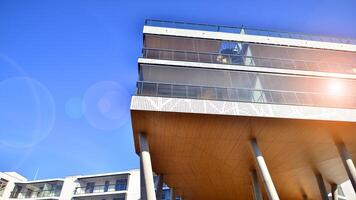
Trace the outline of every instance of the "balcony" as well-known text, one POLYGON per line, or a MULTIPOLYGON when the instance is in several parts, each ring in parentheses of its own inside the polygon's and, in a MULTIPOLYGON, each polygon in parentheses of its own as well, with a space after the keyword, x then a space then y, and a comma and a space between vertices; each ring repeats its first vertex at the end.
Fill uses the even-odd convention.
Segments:
POLYGON ((291 59, 279 59, 260 57, 229 54, 209 53, 192 52, 188 51, 170 50, 158 49, 144 48, 142 51, 142 57, 144 58, 166 60, 194 62, 217 64, 240 65, 252 67, 261 67, 274 68, 296 70, 317 71, 324 72, 339 73, 343 73, 356 74, 356 65, 346 65, 341 63, 319 62, 305 60, 291 59))
POLYGON ((89 194, 102 193, 111 192, 115 192, 126 191, 127 187, 127 185, 125 184, 111 184, 107 185, 96 185, 92 187, 76 187, 74 193, 76 195, 89 194))
POLYGON ((12 192, 10 198, 19 199, 29 199, 42 198, 55 197, 59 197, 61 192, 60 188, 55 190, 51 190, 33 191, 29 191, 29 190, 25 192, 12 192))
POLYGON ((351 44, 356 45, 356 39, 326 36, 311 34, 295 33, 279 31, 274 31, 259 29, 248 28, 242 27, 227 26, 215 25, 211 25, 194 23, 176 22, 172 21, 156 20, 149 19, 145 21, 145 25, 150 26, 162 27, 169 28, 175 28, 196 30, 207 31, 220 32, 242 34, 261 36, 274 37, 294 39, 309 40, 313 41, 326 42, 336 43, 351 44))
POLYGON ((197 99, 209 100, 228 101, 240 102, 263 103, 273 104, 296 105, 325 107, 348 108, 356 108, 356 96, 346 95, 337 95, 318 92, 301 92, 293 91, 271 90, 262 90, 246 88, 233 88, 211 87, 188 85, 141 81, 137 81, 137 90, 136 95, 141 96, 165 97, 172 98, 197 99))

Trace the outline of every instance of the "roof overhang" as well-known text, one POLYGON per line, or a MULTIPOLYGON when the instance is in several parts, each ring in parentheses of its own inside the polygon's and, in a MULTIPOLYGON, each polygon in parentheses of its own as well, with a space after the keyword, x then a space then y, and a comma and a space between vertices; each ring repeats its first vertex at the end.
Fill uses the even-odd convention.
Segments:
POLYGON ((165 181, 169 186, 177 188, 179 194, 190 199, 252 199, 249 170, 256 168, 249 144, 250 138, 256 138, 264 156, 274 182, 281 199, 299 199, 304 192, 311 199, 318 199, 320 195, 314 173, 315 169, 319 171, 328 182, 340 183, 346 180, 347 176, 339 157, 335 142, 340 140, 344 141, 350 153, 356 158, 356 136, 354 132, 356 128, 356 112, 349 109, 340 109, 297 106, 215 101, 134 96, 131 105, 131 113, 136 152, 140 151, 138 140, 138 133, 146 134, 148 140, 151 156, 153 169, 156 173, 165 174, 165 181))

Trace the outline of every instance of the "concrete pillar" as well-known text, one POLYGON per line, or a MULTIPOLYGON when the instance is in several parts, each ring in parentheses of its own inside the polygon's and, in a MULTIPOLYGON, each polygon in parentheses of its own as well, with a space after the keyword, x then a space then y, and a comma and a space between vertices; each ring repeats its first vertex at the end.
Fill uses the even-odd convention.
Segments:
POLYGON ((254 197, 255 200, 263 200, 261 190, 259 185, 258 178, 256 170, 253 170, 249 173, 251 173, 252 185, 253 189, 254 197))
POLYGON ((146 194, 146 199, 149 200, 156 200, 154 185, 153 175, 151 161, 149 150, 149 148, 146 136, 140 133, 139 134, 140 151, 140 156, 142 164, 141 168, 143 172, 144 183, 146 194))
POLYGON ((315 174, 317 181, 318 185, 322 200, 328 200, 328 195, 324 182, 322 175, 320 173, 316 172, 315 174))
POLYGON ((140 199, 142 200, 147 199, 146 192, 146 188, 144 178, 144 176, 142 162, 141 155, 140 157, 140 191, 141 197, 140 199))
POLYGON ((343 163, 349 178, 353 187, 355 192, 356 192, 356 169, 354 164, 352 160, 352 158, 350 154, 347 150, 344 144, 345 143, 339 143, 338 145, 337 143, 338 150, 343 163))
POLYGON ((164 180, 163 182, 163 178, 164 178, 162 174, 161 173, 158 177, 156 185, 156 199, 159 200, 162 198, 163 184, 164 180))
POLYGON ((175 190, 174 188, 170 188, 170 200, 175 200, 176 197, 175 190))
POLYGON ((331 188, 332 200, 338 200, 338 193, 337 184, 331 184, 331 188))
POLYGON ((279 198, 278 194, 274 185, 271 177, 264 159, 262 154, 255 139, 253 139, 250 141, 255 158, 258 168, 263 180, 263 182, 267 191, 268 196, 270 200, 279 200, 279 198))

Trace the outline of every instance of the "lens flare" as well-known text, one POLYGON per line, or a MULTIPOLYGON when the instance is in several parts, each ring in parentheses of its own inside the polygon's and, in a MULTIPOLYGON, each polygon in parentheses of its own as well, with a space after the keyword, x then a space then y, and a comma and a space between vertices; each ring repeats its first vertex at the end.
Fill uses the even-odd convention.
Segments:
POLYGON ((84 116, 89 123, 89 124, 98 129, 103 130, 109 131, 117 129, 129 121, 129 116, 130 94, 125 87, 121 86, 119 83, 112 81, 101 81, 91 86, 85 93, 83 100, 85 110, 84 111, 84 116))
POLYGON ((335 96, 340 96, 344 94, 345 86, 339 81, 334 80, 332 81, 328 84, 328 94, 335 96))

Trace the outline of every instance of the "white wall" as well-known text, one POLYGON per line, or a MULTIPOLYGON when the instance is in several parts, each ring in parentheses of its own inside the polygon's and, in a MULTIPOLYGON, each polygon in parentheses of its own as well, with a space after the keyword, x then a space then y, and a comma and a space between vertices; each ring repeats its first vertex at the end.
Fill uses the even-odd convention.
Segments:
POLYGON ((127 197, 126 199, 129 200, 136 200, 140 199, 140 170, 138 169, 137 169, 129 171, 131 172, 131 176, 129 177, 127 197))

